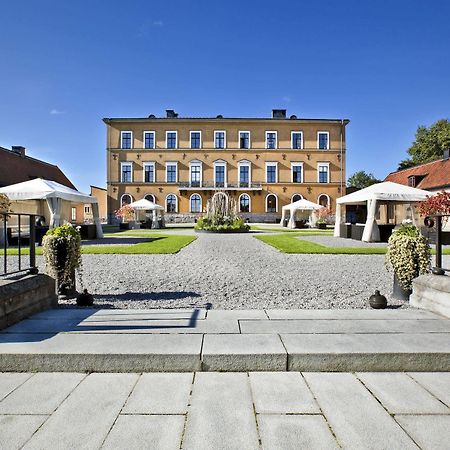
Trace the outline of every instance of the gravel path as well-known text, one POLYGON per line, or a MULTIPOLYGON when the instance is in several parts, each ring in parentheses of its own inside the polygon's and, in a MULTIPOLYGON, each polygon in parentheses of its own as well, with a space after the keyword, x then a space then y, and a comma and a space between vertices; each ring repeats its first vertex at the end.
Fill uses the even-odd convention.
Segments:
MULTIPOLYGON (((392 276, 384 267, 384 255, 294 255, 284 254, 248 235, 229 235, 199 234, 198 239, 175 255, 84 255, 84 279, 89 290, 94 293, 97 305, 126 308, 152 308, 204 306, 209 304, 216 309, 273 308, 367 308, 367 298, 378 288, 386 295, 391 292, 392 276)), ((403 303, 391 300, 391 304, 399 305, 403 303)))
MULTIPOLYGON (((317 255, 283 254, 254 238, 251 234, 238 235, 199 234, 198 239, 175 255, 83 255, 85 285, 95 296, 97 307, 130 308, 147 308, 202 307, 208 306, 217 309, 306 308, 312 309, 333 308, 367 308, 369 296, 377 289, 388 297, 390 305, 408 307, 403 302, 391 299, 389 295, 392 289, 392 275, 384 268, 384 255, 317 255)), ((450 266, 450 256, 444 256, 444 265, 450 266)), ((42 257, 37 259, 42 270, 42 257)), ((66 306, 74 305, 74 301, 68 301, 66 306)))

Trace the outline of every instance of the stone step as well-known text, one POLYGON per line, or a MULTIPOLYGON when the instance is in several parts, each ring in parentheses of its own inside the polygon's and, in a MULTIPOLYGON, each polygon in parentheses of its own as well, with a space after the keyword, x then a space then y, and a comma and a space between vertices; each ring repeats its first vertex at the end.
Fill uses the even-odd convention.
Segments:
POLYGON ((60 309, 40 313, 7 329, 0 333, 0 371, 128 372, 263 371, 330 371, 334 372, 373 371, 450 371, 450 320, 428 312, 415 310, 391 311, 332 311, 237 311, 173 310, 68 310, 60 309))

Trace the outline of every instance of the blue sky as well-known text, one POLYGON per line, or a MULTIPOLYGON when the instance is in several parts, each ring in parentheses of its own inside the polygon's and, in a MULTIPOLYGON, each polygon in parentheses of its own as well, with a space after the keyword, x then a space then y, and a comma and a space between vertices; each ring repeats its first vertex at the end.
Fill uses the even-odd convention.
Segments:
POLYGON ((396 168, 413 139, 417 126, 450 116, 450 26, 450 2, 406 0, 376 1, 244 1, 122 1, 68 0, 4 1, 0 5, 1 28, 0 51, 0 146, 24 145, 31 155, 59 165, 80 190, 87 191, 90 184, 105 186, 105 128, 101 117, 162 115, 166 108, 174 109, 183 116, 269 116, 272 108, 284 108, 300 117, 349 118, 347 141, 347 171, 349 175, 358 170, 366 170, 381 178, 396 168))

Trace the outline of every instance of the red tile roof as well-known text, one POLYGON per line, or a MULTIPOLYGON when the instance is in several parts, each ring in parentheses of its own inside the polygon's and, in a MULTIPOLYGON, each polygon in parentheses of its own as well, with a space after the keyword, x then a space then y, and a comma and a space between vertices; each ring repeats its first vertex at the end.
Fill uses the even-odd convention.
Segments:
POLYGON ((75 187, 58 166, 27 156, 23 153, 22 155, 14 151, 0 147, 0 187, 6 186, 26 181, 37 178, 41 178, 57 182, 70 188, 75 189, 75 187))
POLYGON ((421 181, 417 183, 415 187, 421 189, 431 189, 450 188, 450 159, 443 159, 391 173, 386 177, 384 181, 390 181, 405 185, 408 185, 408 178, 411 176, 415 176, 424 177, 421 181))

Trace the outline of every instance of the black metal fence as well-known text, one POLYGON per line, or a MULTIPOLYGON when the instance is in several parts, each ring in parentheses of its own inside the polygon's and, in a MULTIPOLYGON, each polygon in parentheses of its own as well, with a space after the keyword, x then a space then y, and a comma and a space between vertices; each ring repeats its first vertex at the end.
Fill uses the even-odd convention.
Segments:
POLYGON ((31 273, 37 273, 36 260, 36 215, 33 214, 11 213, 0 211, 0 231, 1 235, 0 240, 1 244, 0 251, 3 258, 2 271, 0 277, 9 275, 22 273, 26 272, 31 273), (28 248, 29 255, 28 262, 24 264, 23 256, 26 256, 25 248, 28 248))
POLYGON ((450 272, 450 268, 446 268, 442 267, 442 254, 443 238, 443 234, 442 229, 443 221, 450 220, 450 215, 438 215, 432 216, 432 220, 435 222, 434 225, 436 227, 435 250, 436 248, 435 263, 435 267, 432 268, 432 273, 436 275, 443 275, 447 272, 450 272))

